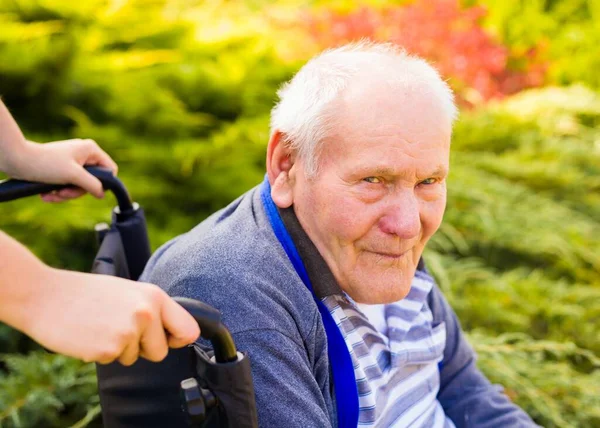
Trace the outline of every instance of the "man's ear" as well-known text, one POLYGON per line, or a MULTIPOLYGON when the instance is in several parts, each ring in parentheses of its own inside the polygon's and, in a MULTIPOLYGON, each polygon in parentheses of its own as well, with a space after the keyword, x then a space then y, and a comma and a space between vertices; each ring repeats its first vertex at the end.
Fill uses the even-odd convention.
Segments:
POLYGON ((280 208, 289 208, 293 203, 293 179, 290 175, 290 171, 294 164, 294 157, 292 152, 287 144, 285 135, 276 129, 272 135, 268 144, 267 151, 267 160, 266 164, 268 177, 271 188, 271 196, 276 205, 280 208))

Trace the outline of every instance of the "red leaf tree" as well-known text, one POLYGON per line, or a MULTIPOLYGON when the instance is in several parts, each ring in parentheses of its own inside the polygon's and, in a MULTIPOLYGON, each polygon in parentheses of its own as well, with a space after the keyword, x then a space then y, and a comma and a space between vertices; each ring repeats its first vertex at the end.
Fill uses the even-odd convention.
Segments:
POLYGON ((418 0, 407 5, 378 8, 364 6, 348 12, 341 12, 330 9, 322 9, 303 14, 300 21, 302 26, 320 47, 331 47, 361 39, 392 42, 404 47, 407 51, 428 59, 445 76, 458 94, 459 101, 472 105, 511 94, 526 88, 543 85, 546 66, 539 58, 539 48, 520 55, 512 52, 483 29, 481 22, 487 11, 481 6, 462 8, 457 0, 418 0))

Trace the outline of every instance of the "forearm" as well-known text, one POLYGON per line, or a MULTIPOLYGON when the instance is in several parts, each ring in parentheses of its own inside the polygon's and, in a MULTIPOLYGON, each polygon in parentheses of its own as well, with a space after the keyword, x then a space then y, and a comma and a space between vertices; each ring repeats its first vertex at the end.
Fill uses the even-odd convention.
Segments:
POLYGON ((435 323, 444 322, 446 327, 447 339, 440 374, 440 388, 438 399, 448 417, 453 421, 457 428, 467 428, 471 427, 488 428, 501 426, 520 427, 532 427, 536 426, 528 415, 511 401, 503 392, 501 387, 492 384, 478 369, 475 362, 476 355, 464 336, 457 318, 453 311, 439 290, 436 286, 429 301, 435 323))
POLYGON ((28 321, 32 315, 29 311, 31 301, 40 292, 39 288, 52 274, 54 270, 43 263, 32 254, 29 250, 12 238, 0 231, 0 321, 26 332, 28 321))
POLYGON ((0 101, 0 171, 7 173, 9 175, 13 176, 25 154, 28 144, 23 134, 15 121, 2 101, 0 101))
POLYGON ((487 378, 477 369, 473 360, 457 373, 450 383, 439 395, 438 398, 448 416, 454 423, 457 428, 467 428, 472 427, 483 428, 506 427, 516 427, 520 428, 537 426, 525 412, 513 403, 504 393, 500 386, 491 384, 487 378))

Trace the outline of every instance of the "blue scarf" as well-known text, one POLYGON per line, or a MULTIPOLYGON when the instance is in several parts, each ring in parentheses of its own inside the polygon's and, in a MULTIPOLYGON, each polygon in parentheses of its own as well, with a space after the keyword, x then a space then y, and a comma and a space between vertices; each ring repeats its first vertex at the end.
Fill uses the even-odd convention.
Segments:
POLYGON ((277 238, 281 244, 299 276, 305 285, 312 294, 322 318, 327 338, 329 363, 332 369, 334 389, 337 410, 338 428, 356 428, 358 424, 359 409, 358 392, 355 379, 353 363, 348 349, 342 334, 324 303, 315 295, 312 285, 303 262, 280 216, 277 208, 271 197, 271 187, 266 177, 261 189, 261 199, 270 223, 277 238))

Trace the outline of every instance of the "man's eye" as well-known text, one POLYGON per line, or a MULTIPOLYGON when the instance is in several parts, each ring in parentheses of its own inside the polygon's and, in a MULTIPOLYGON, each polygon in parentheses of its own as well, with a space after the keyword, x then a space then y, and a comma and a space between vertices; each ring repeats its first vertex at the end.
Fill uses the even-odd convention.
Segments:
POLYGON ((437 181, 437 179, 433 178, 428 178, 418 183, 421 184, 428 185, 435 184, 437 181))
POLYGON ((378 184, 376 183, 381 183, 381 181, 378 177, 370 176, 372 177, 367 177, 362 180, 369 183, 378 184))

